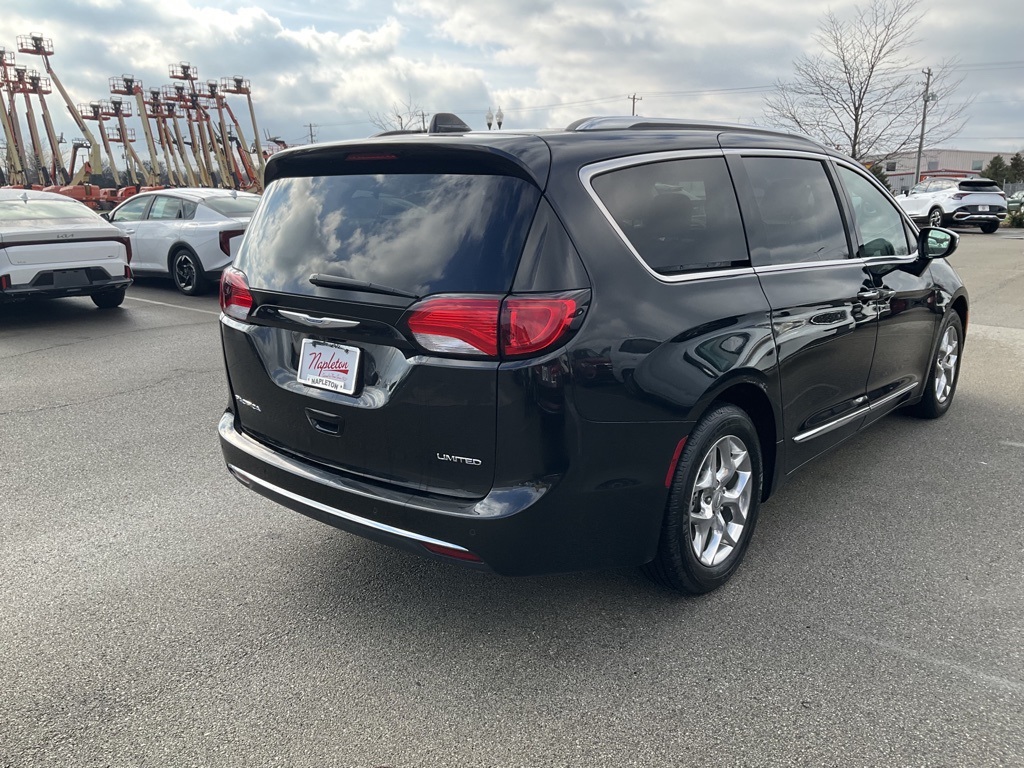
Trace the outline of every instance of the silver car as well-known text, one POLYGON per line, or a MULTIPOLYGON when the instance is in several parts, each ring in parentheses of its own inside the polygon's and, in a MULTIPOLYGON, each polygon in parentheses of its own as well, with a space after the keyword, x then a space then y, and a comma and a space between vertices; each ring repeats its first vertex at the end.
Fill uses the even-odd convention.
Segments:
POLYGON ((148 274, 170 276, 180 292, 189 295, 200 295, 218 278, 220 273, 230 264, 247 225, 260 200, 259 195, 231 190, 204 188, 178 188, 141 193, 132 197, 110 212, 108 220, 130 238, 134 256, 133 269, 142 276, 148 274))

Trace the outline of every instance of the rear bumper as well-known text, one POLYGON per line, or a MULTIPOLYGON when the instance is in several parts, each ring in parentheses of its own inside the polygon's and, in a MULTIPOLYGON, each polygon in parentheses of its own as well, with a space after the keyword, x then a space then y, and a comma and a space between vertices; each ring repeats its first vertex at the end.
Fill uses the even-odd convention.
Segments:
POLYGON ((12 301, 32 297, 53 298, 77 296, 87 296, 102 292, 126 288, 132 284, 132 279, 121 275, 112 278, 105 269, 98 267, 77 267, 79 268, 44 270, 35 274, 31 282, 24 284, 14 284, 4 289, 0 287, 0 301, 12 301))
MULTIPOLYGON (((465 500, 423 495, 344 476, 278 451, 238 430, 231 410, 223 414, 217 429, 228 470, 247 487, 291 509, 348 532, 422 555, 508 575, 524 575, 640 565, 654 557, 668 493, 661 482, 639 483, 616 488, 580 488, 566 475, 549 485, 536 484, 494 489, 481 500, 465 500), (430 546, 452 550, 451 558, 431 551, 430 546)), ((652 478, 664 479, 664 469, 652 471, 652 478)))
POLYGON ((972 224, 993 223, 999 223, 1003 221, 1007 215, 1005 211, 988 212, 983 213, 959 210, 953 212, 952 219, 954 223, 972 224))

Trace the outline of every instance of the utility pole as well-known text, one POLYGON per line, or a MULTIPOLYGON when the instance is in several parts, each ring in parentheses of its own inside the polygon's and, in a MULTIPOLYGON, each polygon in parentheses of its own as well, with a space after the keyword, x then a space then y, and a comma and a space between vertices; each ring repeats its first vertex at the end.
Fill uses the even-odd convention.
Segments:
POLYGON ((926 81, 923 96, 923 106, 921 128, 916 159, 916 167, 914 183, 915 187, 920 182, 921 166, 924 140, 925 136, 928 105, 929 101, 937 100, 935 94, 930 92, 930 84, 932 77, 932 70, 930 67, 922 71, 926 77, 926 81))
POLYGON ((632 101, 632 116, 636 115, 636 101, 642 101, 642 97, 638 97, 635 92, 632 96, 626 97, 632 101))
POLYGON ((421 118, 421 122, 422 130, 426 132, 425 112, 421 111, 420 110, 419 115, 421 118))
POLYGON ((314 132, 315 127, 316 128, 320 126, 311 123, 306 126, 309 131, 309 137, 310 143, 315 143, 316 140, 314 132))

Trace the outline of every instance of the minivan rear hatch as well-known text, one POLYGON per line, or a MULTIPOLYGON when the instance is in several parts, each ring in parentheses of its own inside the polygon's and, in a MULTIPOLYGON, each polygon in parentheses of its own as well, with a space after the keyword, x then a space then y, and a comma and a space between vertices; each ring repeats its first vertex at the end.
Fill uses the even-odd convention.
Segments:
POLYGON ((248 228, 234 264, 247 282, 253 303, 244 324, 224 319, 222 336, 239 426, 276 449, 354 475, 419 491, 464 497, 482 497, 490 490, 494 475, 498 359, 456 357, 425 350, 409 331, 410 308, 440 294, 465 299, 508 294, 541 194, 541 181, 511 154, 486 147, 420 139, 418 143, 334 145, 320 153, 306 151, 270 161, 264 198, 248 228))

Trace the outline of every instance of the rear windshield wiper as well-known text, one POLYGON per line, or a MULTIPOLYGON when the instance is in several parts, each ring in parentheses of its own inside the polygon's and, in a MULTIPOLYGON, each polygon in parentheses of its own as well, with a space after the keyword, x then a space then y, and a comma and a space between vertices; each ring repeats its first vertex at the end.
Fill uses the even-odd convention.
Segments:
POLYGON ((420 299, 418 295, 387 286, 336 275, 315 273, 310 276, 309 282, 320 287, 351 289, 415 299, 420 299))

